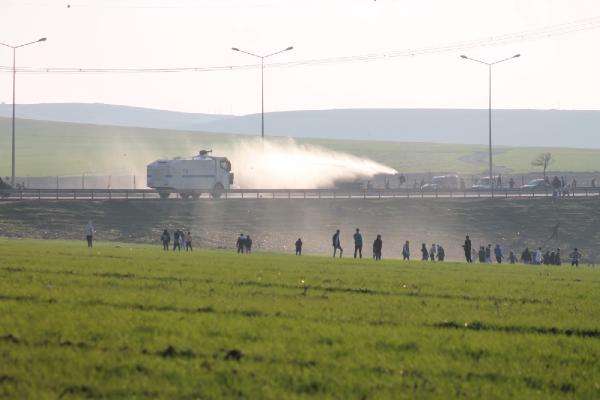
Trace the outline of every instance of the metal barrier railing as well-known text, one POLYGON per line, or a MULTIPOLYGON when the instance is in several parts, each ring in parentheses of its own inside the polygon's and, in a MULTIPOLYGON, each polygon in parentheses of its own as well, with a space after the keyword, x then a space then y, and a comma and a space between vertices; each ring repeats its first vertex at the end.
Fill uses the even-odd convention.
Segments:
MULTIPOLYGON (((453 190, 437 190, 425 191, 410 189, 375 189, 355 191, 332 189, 232 189, 223 193, 221 198, 226 199, 346 199, 423 198, 520 198, 553 197, 555 193, 549 189, 498 189, 493 192, 479 189, 453 190)), ((161 198, 158 191, 150 189, 23 189, 0 189, 0 200, 156 200, 161 198)), ((585 197, 600 196, 600 187, 581 187, 569 191, 567 196, 558 197, 585 197)), ((175 199, 182 198, 179 194, 172 193, 168 199, 175 199)), ((198 196, 205 199, 211 197, 209 193, 203 193, 198 196)))

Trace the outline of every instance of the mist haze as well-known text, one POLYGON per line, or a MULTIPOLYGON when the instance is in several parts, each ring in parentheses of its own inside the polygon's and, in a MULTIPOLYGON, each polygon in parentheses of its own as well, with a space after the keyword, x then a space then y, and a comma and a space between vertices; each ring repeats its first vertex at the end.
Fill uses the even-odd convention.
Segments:
POLYGON ((352 181, 359 178, 363 179, 372 177, 377 174, 396 174, 396 170, 366 158, 352 155, 343 152, 329 150, 318 146, 299 144, 292 139, 241 139, 231 144, 215 148, 215 155, 225 154, 230 159, 236 179, 234 186, 244 188, 252 188, 273 189, 278 188, 301 189, 311 189, 333 187, 336 181, 352 181))

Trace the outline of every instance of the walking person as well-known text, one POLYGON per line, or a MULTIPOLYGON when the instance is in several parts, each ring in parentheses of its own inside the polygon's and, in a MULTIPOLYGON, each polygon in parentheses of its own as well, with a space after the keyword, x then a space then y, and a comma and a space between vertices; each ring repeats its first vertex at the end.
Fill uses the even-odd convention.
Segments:
POLYGON ((93 246, 93 236, 95 232, 94 228, 91 220, 85 225, 84 230, 84 234, 86 238, 87 242, 88 248, 92 248, 93 246))
POLYGON ((302 252, 302 247, 303 243, 301 239, 302 238, 298 238, 298 239, 295 243, 296 256, 301 256, 302 252))
POLYGON ((382 252, 382 239, 380 234, 379 233, 373 243, 373 247, 374 259, 377 261, 381 260, 382 252))
POLYGON ((332 238, 332 245, 334 249, 333 253, 333 257, 335 258, 337 250, 339 249, 339 257, 342 258, 343 250, 341 246, 340 237, 340 230, 338 229, 332 238))
POLYGON ((466 260, 467 263, 472 263, 472 258, 471 254, 472 244, 470 239, 468 235, 467 235, 464 243, 462 247, 463 247, 466 260))
POLYGON ((167 229, 164 229, 164 230, 161 236, 161 240, 163 245, 163 249, 164 251, 168 251, 169 250, 170 240, 171 238, 169 233, 167 229))
POLYGON ((562 262, 561 257, 560 248, 557 248, 555 256, 555 265, 560 266, 561 266, 562 262))
POLYGON ((190 231, 188 231, 186 236, 186 240, 185 244, 186 252, 189 250, 190 252, 193 251, 192 244, 192 236, 190 231))
POLYGON ((354 235, 353 235, 355 247, 354 252, 354 258, 357 258, 357 251, 358 253, 360 258, 362 259, 362 255, 363 239, 361 234, 359 228, 356 228, 356 231, 354 235))
POLYGON ((403 260, 410 260, 410 252, 409 241, 407 240, 403 246, 402 252, 403 258, 403 260))
POLYGON ((428 261, 429 259, 429 254, 425 243, 422 243, 421 251, 422 255, 422 261, 428 261))
POLYGON ((436 245, 434 244, 432 244, 430 249, 429 252, 430 259, 431 261, 435 261, 436 251, 436 245))
POLYGON ((502 250, 499 244, 496 244, 494 251, 495 256, 497 263, 501 264, 504 257, 503 258, 502 250))
POLYGON ((582 257, 581 253, 579 252, 577 248, 575 248, 574 251, 569 254, 569 256, 571 259, 571 266, 575 266, 578 267, 579 265, 579 263, 582 257))
POLYGON ((245 239, 245 246, 246 254, 250 254, 252 251, 252 242, 253 244, 251 237, 250 239, 250 235, 247 235, 245 239))
POLYGON ((510 264, 515 264, 516 262, 516 257, 513 251, 511 250, 509 254, 509 258, 508 259, 510 264))

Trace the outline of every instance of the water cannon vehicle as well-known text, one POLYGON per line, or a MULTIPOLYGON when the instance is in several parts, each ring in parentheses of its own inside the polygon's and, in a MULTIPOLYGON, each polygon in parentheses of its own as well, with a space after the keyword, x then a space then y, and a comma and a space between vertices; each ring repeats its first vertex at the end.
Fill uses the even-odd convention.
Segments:
POLYGON ((187 158, 179 157, 167 160, 157 160, 147 165, 147 186, 158 191, 161 198, 165 199, 169 197, 171 193, 177 193, 184 199, 192 198, 197 199, 202 193, 208 193, 214 198, 218 198, 233 185, 234 175, 231 171, 231 162, 225 157, 211 156, 212 150, 201 150, 198 155, 187 158))

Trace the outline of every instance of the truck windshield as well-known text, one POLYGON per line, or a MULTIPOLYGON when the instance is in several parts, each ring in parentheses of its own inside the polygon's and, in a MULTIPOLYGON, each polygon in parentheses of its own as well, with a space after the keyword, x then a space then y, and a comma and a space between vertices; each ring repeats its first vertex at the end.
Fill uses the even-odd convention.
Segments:
POLYGON ((231 170, 231 164, 229 160, 225 159, 224 159, 220 161, 220 167, 228 172, 232 171, 231 170))

